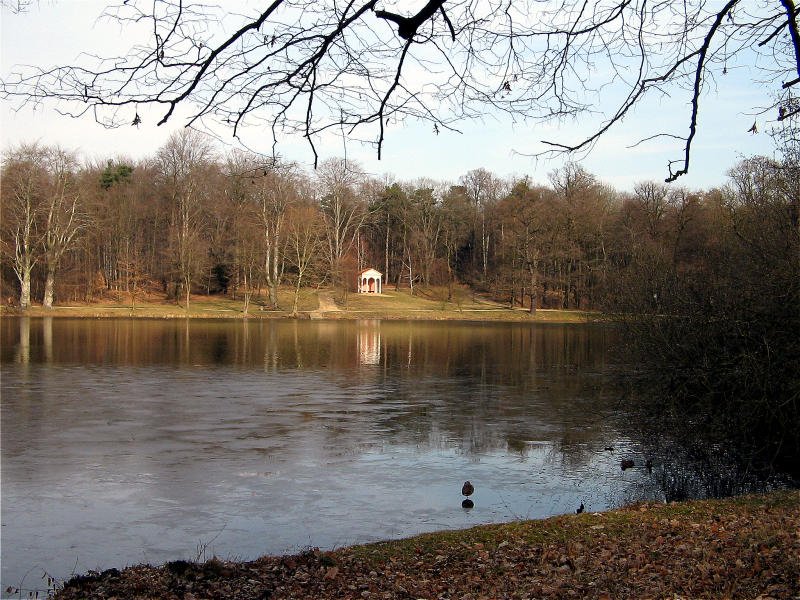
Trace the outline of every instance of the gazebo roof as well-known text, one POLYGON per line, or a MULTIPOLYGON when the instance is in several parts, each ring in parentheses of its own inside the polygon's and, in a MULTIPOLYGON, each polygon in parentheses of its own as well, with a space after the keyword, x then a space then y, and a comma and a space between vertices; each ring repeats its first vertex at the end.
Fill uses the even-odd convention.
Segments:
POLYGON ((363 270, 360 274, 360 276, 363 276, 369 274, 369 275, 373 275, 382 276, 382 273, 373 268, 363 270))

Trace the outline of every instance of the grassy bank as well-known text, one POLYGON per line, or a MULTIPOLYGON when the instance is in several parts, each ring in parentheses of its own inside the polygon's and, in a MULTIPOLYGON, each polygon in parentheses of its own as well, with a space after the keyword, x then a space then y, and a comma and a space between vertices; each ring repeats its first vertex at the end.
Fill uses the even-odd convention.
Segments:
MULTIPOLYGON (((331 289, 314 290, 302 289, 298 305, 298 318, 325 319, 404 319, 427 320, 469 320, 579 322, 598 319, 600 314, 582 311, 538 310, 534 316, 519 307, 512 308, 474 295, 461 289, 455 299, 447 300, 446 290, 434 288, 424 289, 418 288, 413 295, 408 289, 392 290, 380 295, 362 295, 331 289)), ((133 303, 130 298, 122 295, 109 297, 101 301, 83 304, 58 305, 51 309, 34 306, 22 311, 4 306, 1 315, 16 315, 96 318, 111 317, 173 318, 248 318, 253 319, 290 318, 294 291, 287 287, 279 290, 277 310, 268 308, 262 297, 251 300, 246 312, 244 298, 233 299, 228 296, 192 296, 188 310, 183 305, 152 295, 133 303)))
POLYGON ((489 598, 800 598, 800 491, 783 491, 765 495, 672 504, 643 504, 601 514, 566 515, 542 520, 476 527, 468 530, 433 533, 402 540, 351 547, 328 552, 311 550, 295 556, 265 557, 248 563, 212 559, 202 563, 176 561, 160 567, 138 566, 75 578, 55 595, 60 600, 127 598, 198 600, 202 598, 258 599, 298 598, 343 599, 448 598, 466 600, 489 598))

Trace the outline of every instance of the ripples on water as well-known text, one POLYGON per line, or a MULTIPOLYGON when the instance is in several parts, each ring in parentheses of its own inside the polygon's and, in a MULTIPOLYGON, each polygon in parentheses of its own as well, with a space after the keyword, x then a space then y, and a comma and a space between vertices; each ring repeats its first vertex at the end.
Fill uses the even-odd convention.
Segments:
POLYGON ((636 449, 611 426, 616 401, 609 387, 606 355, 611 331, 599 326, 404 322, 191 321, 2 319, 2 586, 39 587, 42 571, 61 579, 74 572, 197 557, 251 558, 314 546, 328 548, 446 528, 572 512, 583 501, 589 510, 600 510, 656 492, 643 469, 619 470, 620 456, 635 456, 636 449), (475 483, 474 510, 462 510, 460 488, 466 478, 475 483))

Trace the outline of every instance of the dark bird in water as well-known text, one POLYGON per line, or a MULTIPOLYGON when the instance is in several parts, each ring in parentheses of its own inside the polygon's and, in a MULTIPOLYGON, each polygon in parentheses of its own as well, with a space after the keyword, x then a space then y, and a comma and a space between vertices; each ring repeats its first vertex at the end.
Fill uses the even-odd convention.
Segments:
POLYGON ((623 471, 630 468, 634 467, 635 465, 634 461, 630 459, 623 459, 620 464, 623 471))
POLYGON ((648 473, 652 473, 653 464, 652 459, 647 459, 645 464, 646 470, 647 468, 648 473))
POLYGON ((605 449, 603 450, 608 451, 613 451, 614 449, 613 445, 609 445, 603 448, 605 449))
POLYGON ((470 481, 467 481, 463 484, 461 493, 465 496, 469 496, 473 494, 474 490, 474 486, 472 485, 470 481))
POLYGON ((584 512, 585 508, 584 503, 581 503, 580 506, 576 510, 576 514, 581 514, 584 512))
POLYGON ((462 508, 469 509, 473 508, 474 507, 474 503, 471 499, 467 498, 462 501, 462 508))

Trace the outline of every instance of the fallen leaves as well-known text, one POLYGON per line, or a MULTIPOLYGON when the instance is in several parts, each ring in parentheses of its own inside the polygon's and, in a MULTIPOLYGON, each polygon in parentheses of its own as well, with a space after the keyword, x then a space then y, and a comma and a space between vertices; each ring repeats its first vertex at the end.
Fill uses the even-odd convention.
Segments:
POLYGON ((601 600, 624 598, 791 598, 800 596, 800 493, 795 491, 742 499, 667 505, 647 504, 602 514, 565 515, 541 521, 485 526, 457 532, 440 532, 409 539, 324 552, 315 549, 295 556, 264 557, 252 562, 227 562, 216 559, 200 564, 176 561, 160 567, 140 566, 89 574, 69 581, 55 597, 60 600, 127 598, 168 600, 217 598, 242 599, 309 598, 355 600, 415 600, 476 600, 498 598, 590 598, 601 600))

